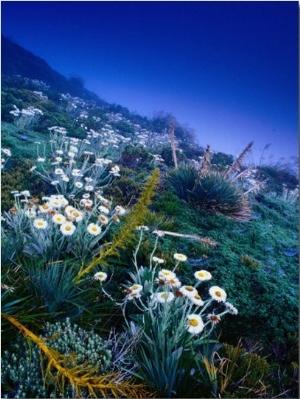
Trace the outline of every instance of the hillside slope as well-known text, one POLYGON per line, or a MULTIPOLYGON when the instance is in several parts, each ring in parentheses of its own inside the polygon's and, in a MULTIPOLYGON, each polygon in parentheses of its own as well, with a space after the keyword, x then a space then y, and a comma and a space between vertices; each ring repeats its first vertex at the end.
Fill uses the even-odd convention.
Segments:
MULTIPOLYGON (((134 299, 121 313, 102 290, 102 282, 94 278, 94 272, 109 274, 105 290, 122 301, 126 293, 131 295, 127 279, 136 272, 134 260, 138 262, 138 273, 146 278, 145 289, 150 285, 146 271, 149 260, 155 253, 157 270, 173 269, 176 257, 182 260, 175 267, 179 282, 174 278, 167 289, 180 301, 179 284, 196 285, 203 299, 209 295, 208 287, 222 287, 231 302, 231 314, 216 318, 224 304, 217 301, 212 313, 205 316, 204 323, 211 322, 213 331, 210 338, 239 347, 240 338, 247 353, 236 360, 237 370, 246 370, 244 375, 258 376, 255 381, 245 380, 241 387, 241 375, 232 376, 228 390, 221 395, 228 397, 265 397, 297 395, 297 383, 295 376, 297 356, 298 306, 298 178, 285 167, 272 166, 255 168, 244 163, 245 156, 235 159, 229 155, 202 148, 194 142, 192 133, 175 122, 174 137, 169 134, 175 118, 162 114, 151 120, 131 113, 121 106, 98 102, 85 91, 83 97, 71 91, 68 81, 49 67, 45 62, 22 49, 9 45, 2 83, 2 253, 3 313, 14 315, 36 334, 43 336, 47 322, 52 326, 66 318, 99 337, 107 338, 110 327, 123 332, 122 316, 126 313, 137 323, 144 307, 134 310, 134 299), (16 57, 20 61, 13 74, 8 73, 8 66, 16 57), (119 249, 102 259, 111 242, 119 249), (195 281, 195 272, 203 272, 209 281, 195 281), (258 355, 268 355, 269 367, 258 355), (70 209, 67 203, 76 209, 76 218, 70 209), (174 168, 174 152, 177 158, 178 168, 174 168), (28 62, 35 73, 29 76, 28 62), (139 244, 139 256, 133 251, 139 244), (253 363, 242 363, 250 357, 253 363)), ((22 345, 15 331, 6 320, 3 326, 5 345, 5 364, 16 363, 4 370, 5 393, 12 389, 29 397, 49 397, 53 387, 50 383, 43 386, 39 360, 34 359, 36 372, 34 383, 23 374, 18 375, 19 365, 24 359, 22 345)), ((204 397, 212 392, 202 364, 204 374, 190 375, 190 369, 198 368, 204 346, 198 342, 192 355, 188 360, 188 377, 191 384, 182 384, 182 392, 177 392, 177 397, 204 397), (193 396, 189 396, 188 387, 193 387, 193 396)), ((156 273, 152 279, 160 293, 165 286, 156 273)), ((177 318, 167 339, 173 339, 177 318)), ((189 309, 199 313, 201 308, 190 305, 189 309)), ((165 303, 161 302, 153 310, 162 309, 165 303)), ((217 383, 222 386, 222 372, 217 383)), ((151 352, 145 363, 152 360, 151 352)), ((143 327, 152 329, 152 323, 143 327)))

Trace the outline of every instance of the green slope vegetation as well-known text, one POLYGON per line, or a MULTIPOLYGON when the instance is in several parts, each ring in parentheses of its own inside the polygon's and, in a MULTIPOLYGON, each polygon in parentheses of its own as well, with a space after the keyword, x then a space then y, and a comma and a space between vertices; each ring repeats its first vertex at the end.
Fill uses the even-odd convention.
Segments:
POLYGON ((131 113, 125 108, 61 91, 37 78, 5 75, 2 79, 2 272, 3 352, 2 391, 13 397, 58 397, 62 394, 103 397, 146 397, 275 397, 297 397, 298 323, 298 179, 290 165, 248 165, 246 156, 251 146, 236 161, 232 156, 203 148, 195 143, 192 131, 183 127, 170 115, 161 114, 149 119, 131 113), (213 302, 214 308, 202 316, 210 343, 186 331, 186 315, 190 316, 190 328, 196 328, 201 307, 194 308, 181 305, 186 292, 181 288, 195 286, 204 303, 212 307, 209 287, 217 287, 221 299, 213 302), (70 333, 69 346, 58 339, 65 327, 70 333), (172 282, 158 272, 162 269, 175 270, 172 282), (210 276, 195 283, 195 272, 202 270, 210 276), (32 343, 32 353, 26 349, 18 330, 32 343), (232 314, 224 315, 224 289, 230 303, 225 310, 232 314), (100 350, 98 363, 94 343, 99 340, 100 350), (179 167, 174 168, 174 156, 179 167), (66 380, 65 393, 62 382, 66 380))

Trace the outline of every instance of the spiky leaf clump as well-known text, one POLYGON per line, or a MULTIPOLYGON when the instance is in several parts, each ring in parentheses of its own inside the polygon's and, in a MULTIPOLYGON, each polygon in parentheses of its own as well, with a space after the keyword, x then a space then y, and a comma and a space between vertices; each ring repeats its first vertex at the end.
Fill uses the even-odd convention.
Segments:
POLYGON ((250 216, 250 209, 248 201, 243 192, 238 185, 226 177, 222 173, 211 171, 197 178, 197 172, 193 167, 185 166, 171 172, 168 178, 169 186, 179 198, 185 200, 191 204, 208 210, 208 211, 241 221, 248 220, 250 216))
POLYGON ((189 194, 193 189, 198 174, 195 168, 188 166, 182 166, 176 170, 172 170, 169 174, 167 179, 169 188, 181 199, 187 201, 189 200, 190 194, 189 194))

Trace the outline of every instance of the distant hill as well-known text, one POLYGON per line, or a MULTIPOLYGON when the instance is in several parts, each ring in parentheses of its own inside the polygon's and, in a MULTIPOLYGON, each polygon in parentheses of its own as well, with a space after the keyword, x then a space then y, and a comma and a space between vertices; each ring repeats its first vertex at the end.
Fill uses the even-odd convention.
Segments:
POLYGON ((77 96, 82 98, 85 100, 92 100, 98 103, 105 103, 97 95, 84 88, 83 84, 80 78, 72 78, 68 79, 53 69, 41 58, 28 51, 1 34, 1 75, 19 75, 26 78, 35 79, 45 82, 53 90, 58 92, 69 93, 73 96, 77 96))

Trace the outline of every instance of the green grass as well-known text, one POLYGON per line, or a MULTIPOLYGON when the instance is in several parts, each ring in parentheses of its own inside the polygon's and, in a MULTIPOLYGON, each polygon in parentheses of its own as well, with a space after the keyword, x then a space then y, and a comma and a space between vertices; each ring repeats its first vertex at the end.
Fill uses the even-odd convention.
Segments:
POLYGON ((22 159, 27 158, 36 159, 37 155, 37 146, 34 142, 46 142, 49 138, 45 133, 41 133, 36 131, 30 131, 26 130, 20 131, 15 125, 8 123, 3 122, 1 125, 2 131, 1 143, 1 147, 10 149, 12 152, 12 156, 18 158, 22 159))

